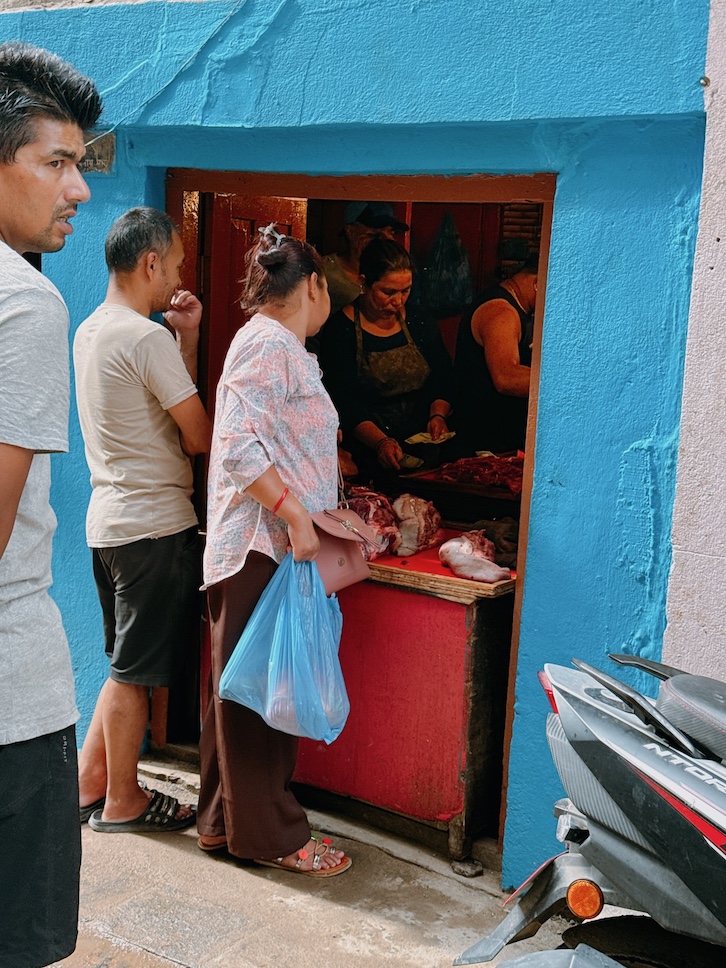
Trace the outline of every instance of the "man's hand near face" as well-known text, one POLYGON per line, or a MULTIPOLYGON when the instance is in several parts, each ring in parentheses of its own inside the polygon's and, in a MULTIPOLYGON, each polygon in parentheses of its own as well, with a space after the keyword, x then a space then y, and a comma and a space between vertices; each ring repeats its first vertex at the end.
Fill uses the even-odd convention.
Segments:
POLYGON ((202 312, 202 305, 196 296, 187 290, 177 290, 171 298, 170 307, 163 315, 166 322, 176 335, 177 344, 185 365, 193 381, 196 382, 197 374, 199 331, 202 312))
POLYGON ((166 321, 176 334, 198 331, 202 313, 202 306, 198 298, 188 290, 176 290, 170 301, 170 309, 163 314, 166 321))

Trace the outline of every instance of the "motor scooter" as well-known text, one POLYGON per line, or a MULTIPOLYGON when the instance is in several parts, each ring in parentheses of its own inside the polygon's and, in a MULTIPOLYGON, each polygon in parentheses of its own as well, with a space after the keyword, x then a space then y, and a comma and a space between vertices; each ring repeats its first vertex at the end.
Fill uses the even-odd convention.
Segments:
POLYGON ((576 951, 540 952, 506 963, 523 968, 544 968, 570 964, 583 968, 601 968, 602 955, 627 968, 722 968, 726 962, 726 755, 726 684, 633 655, 610 655, 616 663, 637 668, 662 680, 655 702, 623 682, 582 661, 573 659, 573 669, 548 663, 538 675, 552 706, 546 725, 548 743, 567 797, 554 804, 558 838, 567 849, 542 865, 506 902, 515 906, 495 930, 458 956, 453 965, 486 964, 508 944, 532 936, 548 919, 559 913, 575 923, 563 933, 564 946, 576 951), (629 911, 614 917, 600 917, 606 904, 629 911), (546 956, 576 956, 580 961, 547 961, 546 956))

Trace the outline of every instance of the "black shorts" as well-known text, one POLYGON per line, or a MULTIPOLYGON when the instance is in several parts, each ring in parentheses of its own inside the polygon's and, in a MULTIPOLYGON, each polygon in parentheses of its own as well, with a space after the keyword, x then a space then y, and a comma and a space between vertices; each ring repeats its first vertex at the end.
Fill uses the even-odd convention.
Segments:
POLYGON ((111 661, 110 677, 118 682, 152 687, 169 685, 182 664, 184 654, 193 636, 198 637, 201 608, 200 546, 197 530, 195 526, 176 534, 156 539, 144 539, 117 547, 92 549, 94 575, 103 614, 106 653, 111 661))
POLYGON ((78 782, 75 726, 71 727, 33 739, 0 747, 0 881, 2 896, 0 907, 0 964, 5 968, 37 968, 65 958, 75 950, 77 935, 81 843, 78 804, 78 782))

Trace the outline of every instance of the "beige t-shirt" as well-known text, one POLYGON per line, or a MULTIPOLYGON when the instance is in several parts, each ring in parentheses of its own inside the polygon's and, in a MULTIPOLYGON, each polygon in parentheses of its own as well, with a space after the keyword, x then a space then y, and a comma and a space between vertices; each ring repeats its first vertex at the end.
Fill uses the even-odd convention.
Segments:
POLYGON ((193 483, 191 462, 181 449, 178 426, 166 411, 196 393, 196 388, 186 369, 172 334, 164 327, 126 307, 105 302, 77 328, 73 349, 78 410, 93 490, 86 519, 86 538, 90 547, 114 547, 145 538, 160 538, 196 525, 197 518, 190 499, 193 483))

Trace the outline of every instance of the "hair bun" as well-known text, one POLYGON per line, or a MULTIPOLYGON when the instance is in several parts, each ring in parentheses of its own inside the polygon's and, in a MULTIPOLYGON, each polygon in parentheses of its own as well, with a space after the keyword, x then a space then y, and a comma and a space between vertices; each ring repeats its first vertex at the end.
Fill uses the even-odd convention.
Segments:
POLYGON ((269 249, 259 251, 256 256, 256 261, 265 268, 269 268, 287 263, 288 259, 288 255, 286 251, 278 246, 274 246, 269 249))

